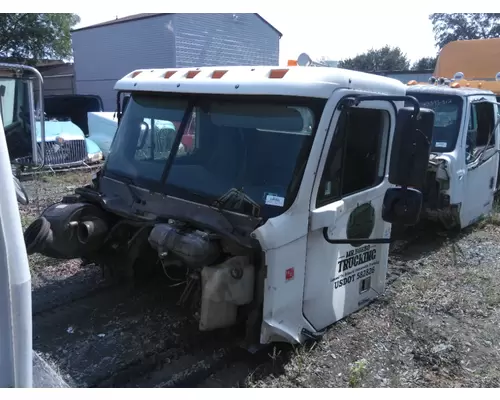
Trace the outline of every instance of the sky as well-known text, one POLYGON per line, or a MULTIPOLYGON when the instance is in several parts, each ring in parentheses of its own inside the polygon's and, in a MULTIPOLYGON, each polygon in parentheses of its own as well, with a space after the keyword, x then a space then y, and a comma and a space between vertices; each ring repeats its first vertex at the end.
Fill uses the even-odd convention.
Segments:
MULTIPOLYGON (((280 44, 280 65, 290 59, 296 59, 300 53, 306 52, 314 59, 325 57, 331 60, 339 60, 355 56, 372 48, 379 48, 387 44, 391 46, 399 46, 412 62, 422 57, 437 55, 429 14, 436 11, 432 6, 432 2, 420 0, 418 9, 409 12, 407 8, 415 2, 404 2, 394 3, 381 1, 368 3, 361 0, 350 0, 355 5, 351 8, 347 2, 341 7, 327 1, 307 0, 307 13, 304 9, 305 0, 291 0, 287 2, 276 0, 269 0, 261 3, 257 0, 253 0, 252 12, 257 12, 283 34, 280 44), (374 3, 377 7, 373 8, 374 3)), ((72 10, 82 18, 78 28, 145 11, 143 7, 125 6, 121 7, 109 7, 116 11, 72 10)), ((240 7, 234 0, 230 6, 222 8, 217 6, 220 1, 214 1, 216 5, 209 10, 206 9, 207 1, 190 6, 190 11, 205 12, 250 12, 247 7, 240 7)), ((165 7, 154 7, 159 12, 164 11, 165 7)), ((191 0, 190 4, 198 1, 191 0)))

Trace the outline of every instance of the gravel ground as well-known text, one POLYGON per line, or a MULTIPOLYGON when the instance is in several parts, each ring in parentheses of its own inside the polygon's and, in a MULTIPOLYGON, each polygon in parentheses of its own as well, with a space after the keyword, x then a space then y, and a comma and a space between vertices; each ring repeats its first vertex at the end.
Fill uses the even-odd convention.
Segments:
MULTIPOLYGON (((322 340, 315 344, 292 349, 286 345, 269 348, 265 353, 228 366, 198 385, 204 387, 445 387, 500 387, 500 270, 497 266, 500 259, 500 217, 495 214, 477 226, 453 238, 432 232, 391 256, 389 285, 384 296, 364 309, 332 327, 322 340)), ((126 312, 122 310, 124 301, 135 302, 134 298, 122 299, 123 293, 117 296, 117 305, 108 304, 115 296, 108 293, 101 316, 95 316, 97 307, 102 307, 96 297, 92 297, 93 308, 67 305, 64 312, 59 312, 57 332, 51 333, 52 321, 45 316, 50 308, 70 297, 87 296, 89 292, 106 286, 96 269, 82 269, 77 261, 59 262, 32 255, 33 303, 35 318, 35 344, 80 386, 88 385, 85 377, 97 373, 95 380, 113 377, 113 368, 123 369, 123 364, 115 365, 111 354, 100 360, 99 369, 93 369, 84 363, 88 351, 104 351, 96 343, 99 333, 93 321, 126 312), (68 330, 67 318, 81 321, 81 332, 94 333, 92 341, 85 346, 80 341, 77 348, 82 355, 72 359, 64 354, 74 348, 63 342, 74 335, 61 333, 61 329, 68 330), (37 342, 37 335, 41 332, 48 341, 37 342)), ((148 347, 148 357, 157 350, 156 341, 169 341, 153 330, 175 328, 156 306, 162 295, 153 291, 136 294, 146 298, 144 305, 158 318, 140 319, 140 307, 133 307, 135 315, 123 315, 123 320, 130 320, 137 330, 127 336, 131 340, 123 342, 123 333, 118 333, 116 317, 101 323, 117 334, 106 335, 106 344, 117 336, 122 349, 130 342, 137 346, 137 353, 126 352, 131 359, 138 359, 141 345, 132 335, 140 334, 148 347)), ((55 201, 90 179, 90 173, 74 173, 55 176, 47 175, 25 185, 33 200, 29 206, 21 207, 23 226, 29 224, 45 206, 55 201)), ((161 371, 154 374, 155 385, 161 386, 161 371)), ((184 316, 179 316, 179 324, 191 324, 184 316)), ((145 381, 143 387, 152 385, 145 381)))
POLYGON ((258 368, 247 378, 246 385, 253 387, 500 387, 500 271, 498 267, 500 258, 500 227, 496 218, 490 218, 478 227, 453 239, 433 240, 432 246, 424 239, 403 255, 392 256, 391 271, 404 269, 404 273, 389 287, 383 297, 358 313, 335 325, 318 345, 297 349, 280 364, 280 370, 260 377, 258 368))

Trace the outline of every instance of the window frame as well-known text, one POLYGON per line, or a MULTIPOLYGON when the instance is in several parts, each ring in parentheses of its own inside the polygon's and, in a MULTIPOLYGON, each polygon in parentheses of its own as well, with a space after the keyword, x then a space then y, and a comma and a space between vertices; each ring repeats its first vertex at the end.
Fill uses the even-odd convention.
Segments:
POLYGON ((496 152, 497 143, 496 132, 499 126, 495 126, 498 117, 495 112, 495 104, 485 99, 487 101, 482 101, 484 97, 469 98, 469 112, 467 124, 467 130, 465 134, 463 151, 465 155, 465 163, 470 168, 475 168, 479 161, 483 162, 496 152), (492 139, 488 145, 477 145, 477 130, 479 126, 479 120, 476 107, 478 103, 486 103, 490 105, 492 109, 491 117, 492 119, 492 127, 495 127, 492 137, 492 139), (474 147, 472 151, 473 152, 467 151, 469 132, 471 132, 470 127, 471 121, 473 121, 475 125, 476 134, 474 147), (492 153, 485 157, 485 152, 492 153))
MULTIPOLYGON (((336 150, 338 144, 337 139, 339 134, 338 129, 344 123, 342 120, 343 115, 341 110, 338 118, 337 125, 333 127, 332 138, 330 143, 328 149, 324 149, 325 157, 325 161, 320 175, 318 171, 319 182, 314 205, 316 209, 326 206, 335 202, 377 187, 384 184, 387 172, 390 145, 392 136, 393 124, 391 120, 391 109, 397 116, 397 110, 393 102, 387 101, 363 101, 358 106, 353 108, 359 110, 379 111, 382 115, 383 121, 380 132, 379 147, 377 158, 377 162, 379 170, 379 178, 374 181, 372 185, 347 194, 342 194, 342 186, 340 189, 340 193, 329 196, 321 196, 320 190, 323 186, 324 175, 328 166, 328 162, 332 152, 336 150), (388 105, 385 107, 378 105, 384 103, 388 105)), ((344 148, 342 151, 342 165, 341 169, 343 177, 345 169, 345 162, 344 153, 346 144, 346 140, 343 144, 344 148)))

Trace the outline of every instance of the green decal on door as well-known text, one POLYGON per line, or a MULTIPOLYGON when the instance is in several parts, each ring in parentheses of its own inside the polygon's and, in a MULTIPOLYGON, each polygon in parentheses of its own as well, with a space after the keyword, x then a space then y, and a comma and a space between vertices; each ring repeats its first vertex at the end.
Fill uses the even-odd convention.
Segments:
MULTIPOLYGON (((375 223, 375 210, 369 202, 364 204, 360 205, 353 210, 350 215, 347 223, 346 234, 347 239, 369 239, 374 229, 375 223)), ((362 245, 362 243, 357 245, 353 245, 353 247, 358 247, 362 245)))

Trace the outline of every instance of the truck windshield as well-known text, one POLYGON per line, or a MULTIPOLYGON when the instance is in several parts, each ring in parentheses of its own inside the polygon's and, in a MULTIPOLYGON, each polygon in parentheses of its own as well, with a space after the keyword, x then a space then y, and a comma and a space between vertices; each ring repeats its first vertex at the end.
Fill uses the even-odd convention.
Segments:
POLYGON ((414 93, 408 92, 408 95, 413 96, 419 101, 421 107, 431 109, 435 112, 435 118, 432 143, 431 152, 440 153, 450 152, 454 150, 457 142, 461 121, 463 102, 462 97, 455 95, 448 95, 432 93, 414 93))
POLYGON ((258 215, 269 218, 281 214, 294 199, 312 143, 316 125, 321 115, 324 105, 324 100, 260 96, 256 98, 199 95, 195 97, 185 97, 137 93, 132 95, 115 136, 103 173, 119 180, 125 178, 127 182, 177 197, 208 204, 216 203, 222 208, 248 214, 248 208, 231 206, 220 201, 225 194, 243 196, 259 210, 258 215), (183 130, 177 151, 172 150, 179 129, 183 130), (170 168, 165 167, 172 161, 170 168))

